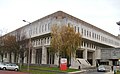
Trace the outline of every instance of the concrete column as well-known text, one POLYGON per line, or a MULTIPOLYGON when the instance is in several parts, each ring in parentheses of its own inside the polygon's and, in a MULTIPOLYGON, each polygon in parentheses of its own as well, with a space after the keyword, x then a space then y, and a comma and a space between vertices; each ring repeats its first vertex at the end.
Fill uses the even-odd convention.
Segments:
POLYGON ((19 64, 21 59, 20 58, 20 54, 18 58, 18 62, 19 64))
POLYGON ((32 51, 32 56, 31 54, 32 59, 31 60, 31 64, 35 64, 36 52, 36 50, 34 48, 32 51))
POLYGON ((93 61, 92 59, 93 66, 96 66, 96 61, 95 56, 95 52, 93 52, 93 61))
POLYGON ((87 50, 86 48, 83 52, 83 58, 87 60, 87 50))
POLYGON ((55 65, 59 65, 59 53, 55 53, 54 63, 55 65))
POLYGON ((47 50, 45 46, 42 46, 42 64, 47 64, 47 50))
MULTIPOLYGON (((6 58, 4 53, 3 62, 8 62, 8 53, 6 53, 6 54, 7 57, 6 58)), ((1 60, 2 60, 2 59, 1 58, 1 60)))
POLYGON ((27 63, 27 57, 28 56, 24 57, 24 63, 27 63))
POLYGON ((11 53, 11 62, 14 63, 14 53, 11 53))
POLYGON ((9 61, 10 58, 8 57, 10 57, 8 52, 7 55, 6 62, 10 62, 9 61))
POLYGON ((101 50, 99 48, 95 50, 95 58, 97 59, 101 59, 101 50))
POLYGON ((109 62, 110 67, 111 66, 113 65, 111 59, 109 62))

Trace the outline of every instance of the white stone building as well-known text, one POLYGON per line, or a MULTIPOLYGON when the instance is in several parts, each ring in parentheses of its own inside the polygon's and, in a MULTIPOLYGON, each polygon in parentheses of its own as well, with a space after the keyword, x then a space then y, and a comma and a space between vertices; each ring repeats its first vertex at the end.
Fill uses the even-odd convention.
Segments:
MULTIPOLYGON (((16 34, 17 31, 20 31, 21 34, 25 34, 29 39, 31 36, 32 43, 34 48, 33 49, 31 52, 30 61, 31 64, 51 64, 58 65, 59 63, 59 57, 55 55, 50 55, 47 49, 49 48, 50 42, 50 38, 51 40, 50 34, 51 26, 54 24, 62 25, 66 25, 69 24, 73 26, 76 32, 78 32, 82 35, 83 39, 82 45, 80 49, 78 49, 76 54, 77 56, 77 58, 85 59, 89 61, 91 65, 95 66, 96 64, 97 59, 101 59, 100 49, 103 48, 113 48, 120 47, 120 39, 118 37, 111 34, 103 30, 88 23, 75 17, 61 11, 59 11, 54 13, 37 20, 33 22, 32 23, 22 27, 10 33, 12 34, 16 34)), ((7 62, 9 58, 9 56, 5 56, 6 60, 5 61, 7 62)), ((24 63, 27 63, 27 57, 25 57, 24 63)), ((71 65, 73 65, 75 64, 72 59, 71 61, 71 65)), ((14 56, 12 58, 14 61, 14 56)))

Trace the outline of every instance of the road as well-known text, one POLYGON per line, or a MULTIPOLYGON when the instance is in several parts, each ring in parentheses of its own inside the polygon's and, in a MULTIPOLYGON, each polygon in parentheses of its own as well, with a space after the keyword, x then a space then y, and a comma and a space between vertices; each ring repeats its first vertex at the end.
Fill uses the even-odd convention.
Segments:
POLYGON ((29 74, 27 73, 18 72, 12 71, 6 71, 0 70, 0 74, 29 74))
POLYGON ((82 74, 112 74, 114 73, 107 71, 109 72, 97 72, 97 70, 96 69, 92 70, 92 69, 89 71, 87 71, 83 73, 79 73, 82 74))
POLYGON ((107 74, 107 72, 99 72, 95 71, 97 72, 86 72, 82 74, 107 74))

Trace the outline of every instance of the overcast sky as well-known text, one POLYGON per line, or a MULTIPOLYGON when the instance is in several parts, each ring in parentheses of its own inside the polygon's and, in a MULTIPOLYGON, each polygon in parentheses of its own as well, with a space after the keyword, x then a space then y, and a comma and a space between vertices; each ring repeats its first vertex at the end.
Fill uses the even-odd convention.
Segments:
POLYGON ((119 31, 119 26, 115 23, 119 21, 120 21, 120 0, 0 0, 0 33, 2 29, 3 31, 4 29, 4 33, 7 33, 12 31, 27 24, 21 20, 26 20, 30 22, 32 22, 45 16, 60 10, 65 12, 76 17, 102 29, 114 35, 118 35, 119 31))

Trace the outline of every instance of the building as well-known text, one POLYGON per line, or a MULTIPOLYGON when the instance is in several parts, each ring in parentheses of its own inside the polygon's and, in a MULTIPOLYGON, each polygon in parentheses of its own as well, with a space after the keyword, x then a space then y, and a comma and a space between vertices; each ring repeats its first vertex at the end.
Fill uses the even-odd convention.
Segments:
POLYGON ((101 51, 101 59, 97 62, 104 64, 114 65, 115 66, 120 65, 120 48, 102 48, 101 51))
MULTIPOLYGON (((111 34, 103 30, 88 23, 75 17, 68 14, 64 12, 60 11, 54 13, 37 20, 33 22, 32 23, 22 27, 14 31, 9 33, 9 34, 13 34, 15 35, 18 31, 22 34, 26 35, 27 38, 31 38, 32 43, 34 48, 33 49, 31 52, 30 59, 30 63, 33 64, 50 64, 59 65, 59 55, 58 57, 55 52, 55 55, 50 55, 48 51, 48 49, 50 46, 50 41, 51 37, 50 36, 51 26, 54 24, 62 25, 66 25, 68 24, 73 26, 76 32, 80 32, 81 36, 82 34, 83 40, 82 45, 80 49, 78 49, 76 54, 77 56, 77 58, 79 58, 83 59, 88 60, 91 65, 96 66, 96 63, 98 59, 101 59, 100 49, 103 48, 115 48, 120 47, 120 39, 118 37, 111 34)), ((29 58, 25 57, 24 63, 27 63, 28 59, 29 58)), ((8 54, 5 58, 7 59, 5 61, 7 62, 9 58, 8 54)), ((71 65, 73 65, 75 64, 72 59, 71 65)), ((13 60, 14 60, 14 56, 13 54, 12 60, 13 60)))

